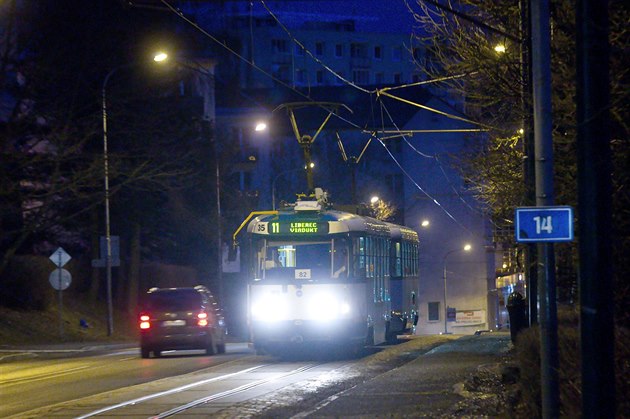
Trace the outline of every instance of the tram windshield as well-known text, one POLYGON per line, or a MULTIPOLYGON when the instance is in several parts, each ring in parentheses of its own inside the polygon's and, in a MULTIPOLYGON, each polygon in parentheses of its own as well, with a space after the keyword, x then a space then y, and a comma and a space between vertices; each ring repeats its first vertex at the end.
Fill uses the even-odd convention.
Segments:
POLYGON ((261 241, 257 256, 257 266, 256 279, 281 279, 314 280, 347 277, 348 256, 346 240, 341 239, 336 239, 325 241, 311 242, 289 241, 261 241))

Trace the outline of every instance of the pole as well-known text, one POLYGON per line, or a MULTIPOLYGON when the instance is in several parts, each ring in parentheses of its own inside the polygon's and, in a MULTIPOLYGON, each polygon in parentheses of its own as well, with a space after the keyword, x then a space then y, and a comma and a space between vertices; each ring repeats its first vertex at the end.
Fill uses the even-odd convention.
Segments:
MULTIPOLYGON (((532 25, 531 29, 532 39, 532 75, 535 147, 536 206, 552 206, 554 201, 553 184, 553 153, 552 126, 550 46, 550 13, 548 0, 531 0, 530 5, 532 25)), ((554 249, 551 243, 538 244, 538 278, 544 279, 539 284, 540 297, 541 365, 542 408, 543 418, 555 418, 559 416, 558 370, 559 366, 558 351, 556 290, 554 249)))
POLYGON ((108 148, 107 125, 107 109, 106 90, 109 79, 122 65, 111 70, 105 77, 102 87, 102 114, 103 136, 103 150, 104 172, 105 213, 105 227, 106 249, 106 278, 107 300, 107 333, 110 337, 113 333, 113 313, 112 290, 112 250, 111 241, 110 218, 110 200, 109 177, 108 148))
POLYGON ((217 140, 216 136, 212 140, 214 150, 215 158, 216 195, 216 202, 217 224, 217 248, 218 264, 217 269, 218 291, 219 301, 223 301, 223 289, 222 266, 223 261, 222 252, 222 224, 221 219, 222 215, 221 208, 221 197, 220 174, 219 157, 218 153, 217 140))
POLYGON ((59 253, 58 262, 58 295, 59 317, 59 334, 62 338, 64 333, 63 320, 62 314, 63 312, 63 308, 62 285, 62 260, 61 253, 59 253))
POLYGON ((446 261, 446 257, 445 255, 443 266, 443 279, 444 285, 443 283, 444 299, 444 334, 448 334, 447 325, 448 310, 447 303, 447 278, 446 261))
MULTIPOLYGON (((531 101, 532 95, 531 88, 532 84, 531 75, 531 38, 530 34, 531 16, 528 0, 520 0, 519 4, 521 17, 520 45, 521 51, 521 102, 523 117, 523 149, 524 153, 523 172, 525 187, 525 199, 526 205, 531 206, 535 205, 535 155, 531 101)), ((529 325, 538 324, 538 283, 536 259, 537 255, 537 246, 533 244, 527 244, 524 249, 525 269, 525 276, 527 284, 527 300, 529 307, 529 325)))
POLYGON ((580 273, 579 277, 581 312, 580 316, 582 364, 582 410, 584 418, 615 417, 616 411, 615 366, 614 345, 615 341, 612 255, 611 236, 612 215, 611 210, 612 181, 609 118, 610 95, 609 78, 608 3, 590 0, 578 0, 576 15, 577 37, 577 115, 578 192, 580 244, 580 273))

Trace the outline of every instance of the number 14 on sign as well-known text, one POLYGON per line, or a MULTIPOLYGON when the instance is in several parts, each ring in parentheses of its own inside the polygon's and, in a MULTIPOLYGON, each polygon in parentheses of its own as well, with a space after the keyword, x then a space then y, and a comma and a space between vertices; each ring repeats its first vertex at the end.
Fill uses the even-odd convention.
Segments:
POLYGON ((550 234, 554 231, 553 230, 552 216, 535 216, 533 218, 536 224, 536 230, 537 234, 540 234, 544 232, 550 234))

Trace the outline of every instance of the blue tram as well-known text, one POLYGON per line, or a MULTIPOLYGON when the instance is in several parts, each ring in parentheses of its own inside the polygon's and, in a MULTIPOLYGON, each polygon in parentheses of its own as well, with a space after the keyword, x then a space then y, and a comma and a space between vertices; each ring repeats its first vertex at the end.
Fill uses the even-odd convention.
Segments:
POLYGON ((250 279, 248 286, 248 319, 252 341, 258 353, 276 352, 290 345, 329 343, 358 348, 384 342, 394 343, 399 334, 412 332, 417 322, 418 258, 419 241, 417 233, 409 228, 346 212, 322 209, 318 202, 298 201, 293 207, 260 215, 249 223, 247 231, 251 240, 250 279))

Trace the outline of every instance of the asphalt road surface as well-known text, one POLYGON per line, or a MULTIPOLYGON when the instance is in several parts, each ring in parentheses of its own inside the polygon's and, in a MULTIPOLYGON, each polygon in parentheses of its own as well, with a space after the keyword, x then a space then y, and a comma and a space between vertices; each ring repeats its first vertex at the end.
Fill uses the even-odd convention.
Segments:
POLYGON ((0 381, 0 417, 35 417, 73 418, 102 417, 146 418, 151 417, 335 417, 346 416, 369 417, 412 417, 447 416, 464 396, 456 390, 457 385, 478 368, 500 360, 509 345, 509 336, 491 336, 441 337, 420 337, 399 345, 376 348, 359 358, 324 356, 317 353, 291 359, 279 359, 268 356, 256 356, 243 344, 229 344, 227 354, 209 357, 198 352, 174 353, 158 359, 140 359, 137 349, 77 355, 37 354, 1 364, 2 374, 0 381))

